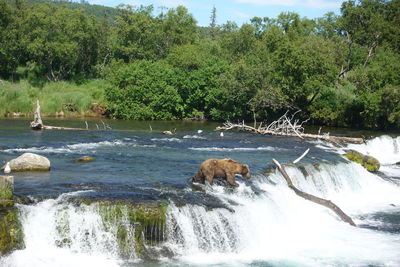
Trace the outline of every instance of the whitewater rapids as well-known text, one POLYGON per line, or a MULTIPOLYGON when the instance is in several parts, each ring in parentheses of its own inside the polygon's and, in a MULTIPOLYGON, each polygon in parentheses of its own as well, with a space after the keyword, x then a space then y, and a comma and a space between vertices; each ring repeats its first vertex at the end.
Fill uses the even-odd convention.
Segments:
MULTIPOLYGON (((379 214, 391 215, 400 213, 400 187, 395 183, 367 171, 355 163, 339 162, 313 164, 305 163, 298 166, 285 168, 296 186, 304 191, 333 201, 352 218, 359 227, 353 227, 342 221, 332 212, 324 207, 298 197, 288 188, 279 172, 273 171, 254 175, 250 183, 238 179, 239 188, 232 190, 221 185, 204 186, 207 195, 217 198, 231 208, 209 208, 205 206, 192 204, 178 205, 171 201, 167 210, 166 241, 161 245, 172 252, 172 258, 157 258, 156 265, 214 265, 229 266, 233 265, 282 266, 400 266, 400 229, 391 227, 392 221, 374 215, 379 214)), ((129 261, 118 258, 118 247, 115 228, 105 226, 96 210, 91 205, 79 208, 64 202, 71 194, 64 194, 56 199, 44 200, 34 205, 20 206, 26 248, 15 252, 0 260, 1 266, 19 267, 34 266, 132 266, 142 263, 133 252, 129 261), (70 241, 68 246, 59 246, 60 235, 58 229, 68 220, 68 237, 70 241)), ((392 172, 392 178, 400 179, 395 162, 400 161, 399 149, 400 137, 394 138, 383 136, 374 139, 362 145, 353 145, 348 147, 378 158, 384 167, 392 172)), ((72 194, 79 195, 81 191, 72 194)))

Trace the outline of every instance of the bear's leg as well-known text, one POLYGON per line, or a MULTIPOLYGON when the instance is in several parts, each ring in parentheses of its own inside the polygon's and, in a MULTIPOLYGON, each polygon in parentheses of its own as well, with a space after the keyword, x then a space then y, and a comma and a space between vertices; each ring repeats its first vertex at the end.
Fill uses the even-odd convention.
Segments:
POLYGON ((234 174, 230 173, 227 173, 226 176, 227 182, 231 185, 236 187, 240 185, 239 184, 235 182, 234 174))
POLYGON ((209 184, 211 185, 213 182, 213 175, 206 175, 206 177, 205 177, 209 184))

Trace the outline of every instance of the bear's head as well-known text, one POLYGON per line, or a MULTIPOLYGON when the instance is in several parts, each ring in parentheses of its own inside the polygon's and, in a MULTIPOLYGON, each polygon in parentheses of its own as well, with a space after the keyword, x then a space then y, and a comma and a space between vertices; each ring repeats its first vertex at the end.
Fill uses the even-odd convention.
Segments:
POLYGON ((250 177, 250 173, 249 166, 246 164, 242 164, 242 168, 241 175, 246 178, 249 179, 250 177))

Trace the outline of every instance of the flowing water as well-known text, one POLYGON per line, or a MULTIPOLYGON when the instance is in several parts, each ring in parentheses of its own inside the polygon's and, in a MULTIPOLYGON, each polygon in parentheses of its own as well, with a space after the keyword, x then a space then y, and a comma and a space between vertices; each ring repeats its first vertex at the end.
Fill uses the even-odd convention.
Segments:
MULTIPOLYGON (((100 130, 102 123, 94 120, 89 122, 90 131, 47 131, 37 132, 28 130, 28 120, 1 120, 0 125, 0 160, 7 161, 26 152, 38 153, 50 159, 53 168, 47 173, 15 173, 15 194, 29 197, 36 203, 28 205, 19 205, 24 233, 25 248, 0 259, 0 266, 199 266, 203 265, 224 266, 400 266, 400 166, 395 164, 400 161, 400 137, 380 135, 363 144, 339 148, 323 142, 298 140, 294 138, 262 136, 245 133, 226 132, 223 137, 213 130, 217 124, 181 122, 130 122, 108 121, 113 130, 100 130), (76 205, 70 200, 78 198, 106 199, 110 201, 159 202, 168 203, 165 226, 156 245, 150 243, 146 245, 153 252, 150 259, 140 259, 135 252, 135 228, 128 225, 128 212, 123 210, 118 220, 106 221, 97 203, 76 205), (207 158, 228 158, 250 165, 252 176, 251 180, 236 179, 240 186, 233 189, 220 180, 211 186, 201 185, 192 186, 188 181, 196 172, 200 163, 207 158), (297 164, 286 168, 294 183, 301 190, 333 201, 353 219, 358 227, 353 227, 343 222, 330 210, 298 197, 287 186, 283 178, 273 167, 272 157, 283 163, 292 162, 309 147, 310 153, 297 164), (370 173, 357 164, 348 162, 342 155, 347 147, 378 158, 382 165, 379 173, 370 173), (117 236, 121 225, 127 229, 128 244, 123 257, 120 252, 117 236), (95 157, 93 162, 77 163, 72 160, 86 155, 95 157), (175 129, 178 134, 171 136, 162 135, 161 131, 175 129)), ((47 124, 80 127, 86 124, 81 120, 53 120, 47 124)))

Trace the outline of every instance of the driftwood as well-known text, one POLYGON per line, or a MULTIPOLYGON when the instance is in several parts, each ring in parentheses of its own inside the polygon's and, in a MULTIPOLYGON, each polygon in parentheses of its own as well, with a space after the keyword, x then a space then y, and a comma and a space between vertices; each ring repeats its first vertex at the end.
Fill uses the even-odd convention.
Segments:
POLYGON ((300 190, 294 186, 291 179, 287 173, 284 168, 277 160, 273 159, 274 164, 275 164, 282 175, 285 179, 287 183, 289 188, 290 188, 299 196, 303 198, 308 200, 326 207, 330 209, 336 213, 343 221, 348 223, 353 226, 356 226, 352 219, 339 208, 339 207, 329 200, 328 200, 321 198, 315 196, 304 192, 300 190))
POLYGON ((364 142, 363 138, 342 137, 338 136, 330 136, 329 133, 325 134, 308 134, 304 133, 304 129, 302 125, 308 120, 301 122, 292 119, 297 112, 290 118, 288 117, 287 112, 277 120, 266 126, 262 126, 262 122, 258 127, 247 126, 244 122, 236 124, 229 122, 225 122, 223 126, 219 126, 215 129, 220 131, 222 130, 226 131, 228 130, 237 129, 243 131, 253 132, 259 134, 298 137, 302 139, 306 138, 311 139, 317 139, 326 141, 334 143, 353 143, 360 144, 364 142))
POLYGON ((49 126, 45 125, 44 127, 43 125, 43 129, 48 130, 87 130, 89 129, 81 128, 77 128, 63 127, 53 126, 49 126))
POLYGON ((30 127, 34 130, 39 130, 43 129, 43 123, 41 117, 40 111, 40 107, 39 100, 37 100, 37 104, 36 111, 34 113, 34 121, 31 122, 30 127))
MULTIPOLYGON (((37 101, 37 105, 36 110, 34 114, 34 121, 32 121, 30 125, 33 130, 89 130, 88 124, 86 120, 85 122, 86 128, 76 128, 66 127, 52 126, 44 125, 41 118, 40 109, 40 104, 38 99, 37 101)), ((103 125, 104 130, 108 130, 107 129, 111 130, 112 128, 107 124, 102 121, 101 121, 103 125)), ((100 129, 98 125, 96 124, 98 130, 100 129)))

